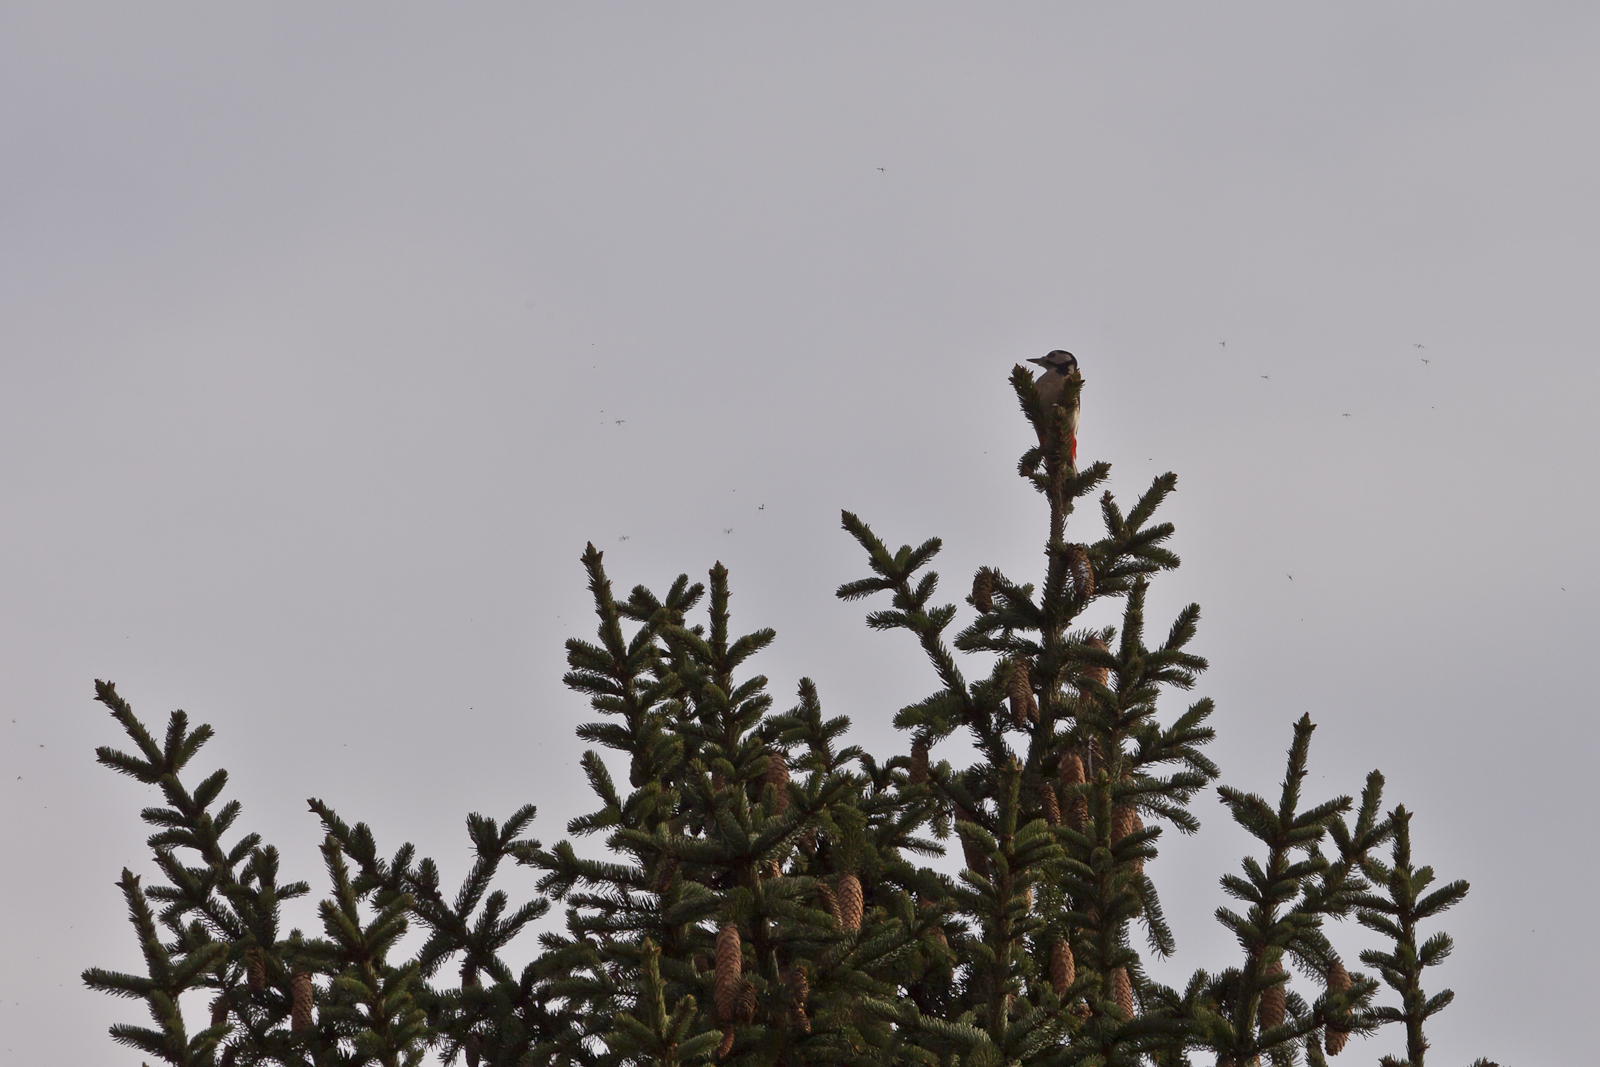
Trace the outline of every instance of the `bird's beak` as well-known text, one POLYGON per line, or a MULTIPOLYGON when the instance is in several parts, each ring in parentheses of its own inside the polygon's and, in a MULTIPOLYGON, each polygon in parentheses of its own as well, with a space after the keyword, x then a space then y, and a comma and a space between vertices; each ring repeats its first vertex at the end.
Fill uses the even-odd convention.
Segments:
POLYGON ((1045 358, 1041 357, 1037 358, 1029 358, 1026 361, 1049 369, 1050 365, 1045 358))

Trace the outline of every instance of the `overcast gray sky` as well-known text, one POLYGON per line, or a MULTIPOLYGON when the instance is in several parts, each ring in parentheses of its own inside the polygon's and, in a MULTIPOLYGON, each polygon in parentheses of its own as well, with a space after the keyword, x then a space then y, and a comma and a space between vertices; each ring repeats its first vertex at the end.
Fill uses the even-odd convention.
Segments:
MULTIPOLYGON (((148 872, 139 787, 93 765, 93 746, 120 741, 91 684, 112 678, 149 722, 180 706, 219 731, 198 765, 229 767, 246 816, 321 891, 311 795, 463 870, 465 813, 541 805, 534 835, 549 842, 586 803, 572 730, 588 709, 560 686, 563 638, 591 629, 578 554, 593 539, 622 588, 729 564, 739 624, 780 634, 759 663, 784 707, 804 674, 871 748, 899 751, 890 716, 934 685, 903 637, 869 633, 832 589, 865 571, 837 511, 855 509, 893 544, 941 535, 950 598, 980 563, 1036 569, 1044 516, 1012 470, 1029 437, 1005 382, 1013 363, 1060 346, 1079 354, 1086 378, 1082 455, 1110 460, 1124 497, 1173 469, 1181 571, 1156 585, 1152 626, 1197 599, 1225 781, 1272 789, 1295 716, 1317 720, 1311 784, 1332 796, 1381 766, 1393 801, 1416 809, 1417 858, 1474 888, 1445 924, 1459 948, 1434 979, 1458 992, 1431 1032, 1441 1066, 1484 1055, 1523 1066, 1586 1062, 1595 982, 1593 718, 1600 228, 1600 10, 1588 3, 1452 4, 577 5, 4 5, 0 20, 0 768, 4 783, 0 1046, 7 1063, 137 1064, 104 1030, 141 1010, 81 988, 84 966, 139 966, 114 880, 124 863, 148 872)), ((1211 795, 1197 802, 1206 829, 1154 862, 1186 970, 1233 959, 1212 913, 1245 845, 1211 795)), ((1365 1064, 1398 1047, 1393 1034, 1346 1051, 1365 1064)))

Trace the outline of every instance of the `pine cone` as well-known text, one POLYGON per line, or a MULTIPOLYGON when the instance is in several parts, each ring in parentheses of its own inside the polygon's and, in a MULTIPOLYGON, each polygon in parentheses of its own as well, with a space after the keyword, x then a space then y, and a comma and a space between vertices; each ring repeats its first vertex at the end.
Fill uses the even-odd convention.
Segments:
POLYGON ((679 860, 674 856, 669 854, 661 857, 658 863, 655 884, 655 890, 658 895, 665 894, 670 887, 679 870, 679 860))
POLYGON ((816 886, 816 891, 823 904, 825 909, 833 918, 837 925, 843 926, 843 919, 839 902, 832 888, 824 883, 819 882, 816 886))
POLYGON ((798 1006, 805 1007, 809 1001, 809 980, 807 971, 804 965, 798 965, 785 972, 785 982, 790 987, 793 1003, 798 1006))
MULTIPOLYGON (((957 834, 960 839, 966 866, 975 873, 987 877, 988 873, 988 857, 977 843, 957 834)), ((957 822, 975 822, 971 813, 957 804, 954 811, 954 817, 957 822)))
POLYGON ((809 983, 807 973, 803 965, 791 969, 785 973, 784 979, 790 990, 791 998, 789 1017, 791 1025, 802 1033, 811 1033, 811 1023, 806 1009, 809 999, 809 983))
POLYGON ((1057 997, 1064 996, 1066 991, 1075 980, 1075 959, 1069 945, 1064 939, 1059 939, 1052 946, 1049 967, 1050 981, 1057 997))
POLYGON ((775 790, 775 799, 774 814, 781 816, 787 811, 790 801, 787 787, 790 780, 790 775, 784 755, 778 752, 769 752, 767 764, 763 780, 764 785, 772 785, 775 790))
MULTIPOLYGON (((1102 686, 1107 684, 1109 677, 1109 669, 1103 666, 1095 665, 1086 668, 1084 672, 1085 677, 1102 686)), ((1096 636, 1088 639, 1085 643, 1087 647, 1102 652, 1108 651, 1107 646, 1103 640, 1096 636)))
POLYGON ((227 1021, 229 1013, 228 1000, 226 994, 221 994, 213 1001, 211 1008, 210 1025, 213 1027, 223 1025, 227 1021))
MULTIPOLYGON (((1114 842, 1135 833, 1142 831, 1143 827, 1142 819, 1136 809, 1130 805, 1118 805, 1114 808, 1112 837, 1114 842)), ((1131 864, 1136 874, 1142 874, 1144 867, 1144 857, 1136 857, 1131 864)))
POLYGON ((740 937, 737 927, 732 923, 727 923, 721 928, 716 939, 716 964, 714 984, 714 999, 719 1019, 725 1024, 736 1021, 742 978, 742 951, 740 937))
MULTIPOLYGON (((1286 982, 1279 982, 1264 990, 1261 997, 1259 1016, 1260 1026, 1263 1031, 1281 1026, 1284 1020, 1286 1007, 1286 982)), ((1270 981, 1284 974, 1280 961, 1275 961, 1265 972, 1265 979, 1270 981)))
POLYGON ((745 1023, 754 1022, 757 997, 756 987, 750 979, 745 978, 739 988, 736 1005, 738 1021, 745 1023))
MULTIPOLYGON (((926 928, 922 936, 927 940, 935 941, 944 948, 948 949, 948 941, 942 928, 936 924, 926 928)), ((923 913, 931 912, 935 906, 931 901, 919 900, 918 910, 923 913)))
POLYGON ((908 783, 915 785, 927 782, 929 778, 929 748, 927 744, 919 739, 912 743, 908 783))
POLYGON ((1086 600, 1093 596, 1094 588, 1093 573, 1086 548, 1082 545, 1074 544, 1066 547, 1066 559, 1078 598, 1086 600))
POLYGON ((1134 1013, 1133 998, 1131 983, 1126 968, 1118 966, 1111 971, 1111 993, 1118 1010, 1124 1018, 1132 1019, 1134 1013))
POLYGON ((977 572, 974 578, 972 590, 972 599, 975 607, 982 613, 987 613, 994 610, 992 597, 993 589, 994 572, 988 567, 982 567, 977 572))
POLYGON ((838 881, 837 896, 842 928, 854 932, 860 930, 864 908, 863 891, 858 877, 853 873, 845 873, 838 881))
POLYGON ((259 949, 253 948, 246 951, 245 959, 248 989, 253 993, 261 993, 265 991, 267 984, 265 962, 262 954, 259 949))
POLYGON ((722 1039, 716 1051, 716 1058, 719 1060, 724 1058, 732 1051, 735 1038, 735 1029, 731 1026, 723 1028, 723 1034, 722 1039))
POLYGON ((797 844, 801 852, 810 857, 815 855, 818 839, 817 830, 813 827, 808 827, 797 837, 797 844))
POLYGON ((237 1046, 229 1045, 224 1048, 221 1056, 220 1063, 221 1067, 233 1067, 236 1059, 238 1050, 237 1046))
POLYGON ((1029 721, 1036 721, 1038 716, 1037 708, 1032 694, 1027 660, 1019 656, 1014 661, 1009 684, 1009 697, 1013 723, 1018 730, 1025 729, 1029 721))
POLYGON ((1112 839, 1113 843, 1120 840, 1133 832, 1134 809, 1130 806, 1125 804, 1117 804, 1113 809, 1112 832, 1112 839))
POLYGON ((291 1020, 291 1033, 299 1034, 310 1028, 312 1024, 313 998, 313 985, 310 973, 302 971, 294 973, 291 979, 292 1007, 291 1020))
MULTIPOLYGON (((1063 788, 1085 784, 1086 779, 1083 761, 1076 753, 1070 753, 1061 759, 1061 779, 1063 788)), ((1082 832, 1089 822, 1089 808, 1087 798, 1080 794, 1070 796, 1068 802, 1067 825, 1074 830, 1082 832)))
MULTIPOLYGON (((1338 1055, 1343 1049, 1349 1038, 1349 1030, 1329 1022, 1325 1032, 1325 1047, 1328 1055, 1338 1055)), ((1329 970, 1327 978, 1327 985, 1330 992, 1346 992, 1351 984, 1351 979, 1342 962, 1335 960, 1329 970)))
POLYGON ((1059 825, 1061 821, 1061 810, 1059 802, 1054 786, 1048 782, 1042 782, 1038 787, 1038 795, 1043 816, 1048 825, 1052 826, 1059 825))
POLYGON ((475 1032, 469 1032, 464 1039, 462 1047, 466 1058, 467 1067, 478 1067, 481 1060, 481 1037, 475 1032))
POLYGON ((762 879, 772 879, 781 876, 782 870, 780 861, 776 859, 769 859, 763 862, 762 871, 762 879))

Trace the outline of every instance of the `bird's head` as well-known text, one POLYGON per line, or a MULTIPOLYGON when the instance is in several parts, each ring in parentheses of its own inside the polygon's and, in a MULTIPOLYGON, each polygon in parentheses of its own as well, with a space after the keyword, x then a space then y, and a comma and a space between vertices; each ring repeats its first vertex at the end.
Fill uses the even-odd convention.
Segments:
POLYGON ((1029 359, 1028 362, 1041 366, 1048 371, 1052 371, 1064 377, 1071 376, 1078 373, 1078 362, 1073 354, 1064 350, 1055 350, 1042 357, 1029 359))

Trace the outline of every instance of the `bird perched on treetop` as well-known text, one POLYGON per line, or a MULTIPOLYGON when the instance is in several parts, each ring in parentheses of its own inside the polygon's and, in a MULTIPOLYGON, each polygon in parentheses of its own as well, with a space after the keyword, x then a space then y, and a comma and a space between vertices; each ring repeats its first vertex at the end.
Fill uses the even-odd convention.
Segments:
MULTIPOLYGON (((1080 377, 1078 362, 1073 354, 1064 350, 1055 350, 1042 357, 1027 360, 1046 369, 1044 373, 1035 383, 1048 424, 1053 423, 1054 409, 1060 402, 1067 382, 1080 377)), ((1078 411, 1075 406, 1068 414, 1066 428, 1068 436, 1069 458, 1075 465, 1076 459, 1078 420, 1078 411)), ((1047 447, 1047 442, 1041 432, 1041 447, 1047 447)))

